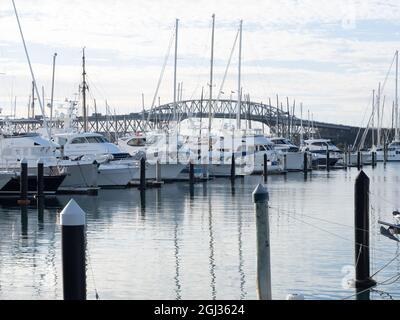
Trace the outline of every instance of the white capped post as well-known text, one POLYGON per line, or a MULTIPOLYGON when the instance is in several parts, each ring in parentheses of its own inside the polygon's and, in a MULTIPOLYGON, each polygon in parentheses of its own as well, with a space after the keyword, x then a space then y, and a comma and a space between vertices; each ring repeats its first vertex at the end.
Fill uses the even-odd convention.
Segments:
POLYGON ((60 215, 60 225, 65 226, 84 226, 86 222, 86 214, 77 203, 74 199, 71 199, 61 212, 60 215))
POLYGON ((252 193, 254 206, 256 217, 256 226, 257 248, 257 292, 260 300, 272 300, 271 279, 270 250, 269 227, 268 205, 269 195, 267 188, 260 184, 259 184, 252 193))
POLYGON ((63 290, 64 300, 86 300, 86 263, 85 248, 86 244, 85 237, 85 232, 86 214, 75 201, 74 199, 71 199, 62 211, 60 215, 60 219, 62 238, 62 259, 63 281, 63 290))

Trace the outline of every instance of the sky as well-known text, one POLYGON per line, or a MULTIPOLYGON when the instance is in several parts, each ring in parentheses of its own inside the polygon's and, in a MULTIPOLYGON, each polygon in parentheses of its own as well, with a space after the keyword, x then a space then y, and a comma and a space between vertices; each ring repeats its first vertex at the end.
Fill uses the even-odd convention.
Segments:
MULTIPOLYGON (((383 125, 390 125, 395 88, 395 67, 391 65, 400 40, 400 5, 397 0, 364 0, 360 1, 344 0, 221 0, 217 1, 191 0, 164 1, 160 0, 82 0, 15 0, 35 76, 40 90, 44 87, 46 104, 50 98, 53 54, 57 52, 54 100, 56 106, 65 105, 65 99, 77 99, 81 80, 82 47, 86 48, 86 68, 89 86, 89 113, 94 112, 92 99, 96 99, 98 112, 105 113, 105 100, 116 114, 135 112, 142 110, 142 93, 146 109, 160 98, 161 104, 173 101, 173 77, 174 49, 172 44, 159 92, 155 95, 157 85, 174 31, 175 19, 179 18, 178 39, 177 81, 183 83, 182 99, 200 98, 202 87, 208 97, 211 42, 211 16, 215 12, 214 97, 218 94, 231 51, 233 55, 220 98, 237 97, 238 45, 233 46, 240 20, 243 19, 242 62, 242 89, 252 101, 276 103, 276 94, 285 105, 287 96, 291 104, 296 100, 296 115, 300 117, 300 101, 303 105, 303 119, 309 110, 315 120, 354 125, 366 124, 372 109, 372 89, 378 90, 378 82, 385 83, 381 96, 381 103, 385 102, 383 125)), ((31 85, 31 78, 11 0, 0 0, 0 100, 1 116, 12 115, 15 96, 17 117, 26 117, 31 85)))

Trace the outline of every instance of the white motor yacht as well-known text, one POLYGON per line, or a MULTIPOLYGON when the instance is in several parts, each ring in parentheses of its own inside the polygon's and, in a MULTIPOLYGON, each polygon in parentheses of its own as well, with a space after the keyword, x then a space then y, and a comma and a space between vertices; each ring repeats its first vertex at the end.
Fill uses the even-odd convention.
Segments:
POLYGON ((239 146, 238 151, 239 155, 237 163, 240 167, 238 171, 239 174, 246 174, 244 175, 262 173, 264 170, 264 154, 267 154, 267 169, 268 173, 280 173, 284 172, 284 159, 281 153, 275 150, 273 142, 261 134, 250 134, 243 135, 242 140, 242 145, 239 146))
MULTIPOLYGON (((145 156, 146 160, 146 178, 152 179, 156 179, 156 164, 159 163, 160 169, 160 178, 163 180, 178 180, 182 179, 180 174, 188 165, 190 158, 190 151, 185 148, 181 139, 182 137, 174 132, 170 133, 164 132, 155 132, 139 133, 134 133, 119 139, 118 146, 124 151, 135 157, 145 156)), ((135 179, 139 179, 139 173, 133 178, 135 179)))
POLYGON ((96 133, 89 133, 67 132, 54 134, 54 139, 60 147, 59 154, 62 158, 66 157, 73 160, 94 161, 98 162, 98 171, 97 184, 101 187, 116 187, 125 186, 139 174, 139 166, 138 161, 131 158, 129 154, 123 151, 116 145, 110 142, 100 134, 96 133))
POLYGON ((301 151, 307 151, 311 153, 312 157, 312 162, 313 166, 326 165, 326 154, 327 148, 329 151, 329 166, 334 166, 341 158, 342 160, 342 155, 340 149, 333 144, 330 139, 310 139, 305 141, 301 151))
POLYGON ((36 175, 37 169, 37 163, 40 158, 44 165, 44 175, 66 174, 66 176, 59 189, 77 187, 90 187, 97 186, 97 167, 99 166, 92 161, 75 161, 68 159, 60 159, 56 158, 57 149, 59 145, 42 137, 37 133, 23 133, 21 134, 4 134, 0 136, 0 166, 4 169, 11 169, 17 172, 20 170, 20 160, 25 159, 28 164, 28 171, 30 175, 36 175))
MULTIPOLYGON (((387 161, 396 162, 396 161, 400 161, 400 141, 393 140, 388 146, 387 151, 387 161)), ((381 148, 377 148, 376 152, 377 154, 377 161, 384 161, 384 151, 383 147, 379 147, 381 148)))

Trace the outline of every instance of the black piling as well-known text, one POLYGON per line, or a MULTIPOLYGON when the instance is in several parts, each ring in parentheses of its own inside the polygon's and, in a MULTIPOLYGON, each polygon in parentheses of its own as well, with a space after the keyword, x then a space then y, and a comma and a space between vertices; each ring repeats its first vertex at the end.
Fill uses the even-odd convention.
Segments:
POLYGON ((140 184, 139 189, 143 191, 144 190, 146 189, 146 174, 145 176, 146 161, 144 157, 143 156, 140 160, 140 184))
POLYGON ((375 168, 376 164, 376 152, 373 151, 371 154, 372 156, 372 168, 375 168))
POLYGON ((189 163, 189 183, 192 185, 194 182, 194 166, 191 160, 189 163))
POLYGON ((284 154, 284 174, 288 173, 287 172, 287 156, 288 155, 284 154))
POLYGON ((386 165, 388 152, 388 148, 387 143, 384 144, 384 148, 383 152, 384 152, 383 156, 383 160, 385 167, 386 165))
POLYGON ((44 196, 44 165, 42 160, 39 160, 37 164, 37 198, 43 198, 44 196))
POLYGON ((60 214, 60 219, 62 239, 62 261, 63 283, 63 292, 64 300, 86 300, 86 263, 85 248, 86 244, 85 239, 85 213, 72 198, 60 214))
POLYGON ((26 159, 21 160, 20 180, 20 198, 17 202, 21 205, 28 205, 30 202, 28 198, 28 163, 26 159))
POLYGON ((234 153, 232 153, 231 162, 231 169, 230 176, 231 180, 234 180, 236 175, 235 168, 235 158, 234 153))
POLYGON ((37 164, 37 195, 36 193, 37 199, 37 200, 38 221, 41 227, 43 225, 44 205, 44 165, 42 160, 40 159, 37 164))
POLYGON ((303 157, 303 172, 306 176, 308 172, 308 153, 306 152, 304 152, 303 157))
POLYGON ((370 278, 369 240, 369 187, 370 181, 367 175, 362 171, 361 171, 355 181, 355 195, 354 199, 355 209, 354 213, 355 219, 354 227, 355 229, 355 283, 357 295, 357 299, 368 299, 369 295, 358 296, 358 293, 376 285, 376 282, 370 278))
POLYGON ((263 172, 264 182, 267 182, 268 178, 268 173, 267 162, 268 158, 267 160, 267 154, 264 154, 263 159, 263 172))
POLYGON ((330 164, 329 166, 330 160, 330 153, 328 145, 326 148, 326 171, 328 171, 329 173, 330 168, 330 164))
POLYGON ((357 153, 357 168, 359 172, 361 169, 361 153, 359 150, 357 153))

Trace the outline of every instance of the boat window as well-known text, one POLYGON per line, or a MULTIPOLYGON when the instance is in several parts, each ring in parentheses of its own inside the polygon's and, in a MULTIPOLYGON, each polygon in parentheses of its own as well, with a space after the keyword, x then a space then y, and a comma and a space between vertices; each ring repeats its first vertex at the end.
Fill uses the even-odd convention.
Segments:
POLYGON ((103 138, 102 137, 94 136, 87 136, 86 138, 89 143, 103 143, 105 142, 103 138))
POLYGON ((83 137, 80 137, 73 139, 71 143, 72 144, 80 144, 87 143, 86 139, 83 137))
POLYGON ((315 146, 326 146, 326 143, 324 142, 313 142, 312 145, 315 146))
POLYGON ((146 138, 133 138, 126 143, 130 146, 145 146, 146 144, 146 138))

